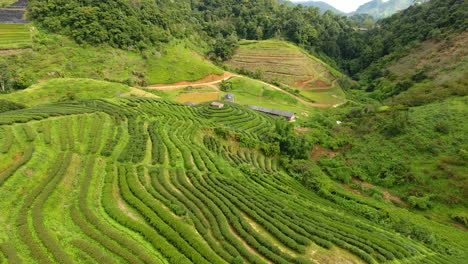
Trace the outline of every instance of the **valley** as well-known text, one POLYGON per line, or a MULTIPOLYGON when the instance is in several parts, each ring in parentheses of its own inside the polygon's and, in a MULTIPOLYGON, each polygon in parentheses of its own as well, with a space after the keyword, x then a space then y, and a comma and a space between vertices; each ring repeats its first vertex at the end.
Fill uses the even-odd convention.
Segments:
POLYGON ((369 15, 345 16, 314 7, 273 0, 244 1, 228 0, 187 1, 147 0, 80 1, 76 0, 0 0, 0 11, 22 9, 21 21, 7 21, 4 15, 0 20, 0 51, 0 264, 32 263, 205 264, 465 264, 468 254, 468 124, 468 85, 466 0, 423 0, 394 14, 376 11, 384 19, 368 21, 369 15))

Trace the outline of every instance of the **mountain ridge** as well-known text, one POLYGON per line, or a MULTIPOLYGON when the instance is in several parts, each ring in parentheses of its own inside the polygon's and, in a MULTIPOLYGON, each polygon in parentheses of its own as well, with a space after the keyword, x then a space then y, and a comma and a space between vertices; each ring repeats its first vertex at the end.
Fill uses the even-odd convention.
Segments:
POLYGON ((341 14, 345 16, 346 12, 342 11, 335 7, 325 2, 321 1, 307 1, 305 2, 300 2, 296 4, 300 4, 304 6, 313 6, 319 8, 322 12, 323 13, 327 11, 331 11, 337 14, 341 14))

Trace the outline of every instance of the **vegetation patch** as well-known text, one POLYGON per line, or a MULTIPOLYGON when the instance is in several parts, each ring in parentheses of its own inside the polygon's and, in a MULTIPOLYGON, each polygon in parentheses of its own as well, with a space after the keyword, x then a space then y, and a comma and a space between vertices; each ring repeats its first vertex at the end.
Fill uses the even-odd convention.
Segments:
POLYGON ((202 59, 193 51, 186 47, 185 43, 171 43, 149 48, 143 52, 117 49, 106 46, 89 46, 79 45, 75 42, 63 36, 39 32, 35 35, 34 42, 35 49, 18 55, 4 58, 4 62, 0 60, 0 67, 4 65, 11 76, 19 82, 22 89, 39 80, 58 78, 86 78, 124 83, 130 86, 146 86, 150 84, 165 83, 173 83, 183 81, 196 81, 212 74, 220 75, 224 72, 209 62, 202 59))
POLYGON ((220 89, 227 93, 231 93, 235 95, 235 103, 247 105, 256 105, 276 109, 294 112, 302 115, 314 110, 310 107, 298 102, 298 100, 290 95, 274 89, 270 87, 266 84, 249 78, 239 77, 234 77, 220 84, 220 89))
POLYGON ((34 85, 24 90, 22 90, 8 94, 0 94, 0 99, 10 100, 10 101, 31 106, 36 105, 62 101, 97 98, 108 98, 117 97, 122 94, 130 91, 129 87, 121 84, 89 79, 79 79, 62 78, 58 79, 52 79, 34 85))
POLYGON ((231 67, 236 69, 242 73, 246 73, 275 84, 283 84, 295 90, 302 95, 320 104, 328 104, 333 105, 344 101, 344 94, 337 82, 341 74, 319 59, 308 54, 295 45, 283 41, 271 40, 263 41, 241 41, 239 47, 232 58, 226 63, 231 67), (314 88, 327 88, 326 92, 330 96, 318 95, 314 88))
POLYGON ((31 25, 25 24, 10 24, 0 23, 0 50, 7 49, 28 48, 32 46, 32 36, 30 30, 31 25))
POLYGON ((195 55, 194 52, 180 44, 178 45, 167 46, 165 50, 160 54, 156 54, 148 59, 149 68, 148 71, 148 80, 150 84, 169 84, 181 81, 196 81, 212 74, 222 75, 224 71, 195 55))
POLYGON ((269 81, 277 81, 293 87, 295 83, 311 80, 316 80, 320 78, 330 83, 334 81, 339 76, 335 76, 330 71, 327 65, 315 58, 305 53, 297 47, 292 44, 286 42, 273 40, 268 40, 264 41, 241 41, 238 49, 232 58, 227 63, 230 67, 259 73, 261 77, 269 81))
POLYGON ((219 92, 195 92, 191 93, 189 92, 185 92, 180 94, 177 98, 177 102, 184 103, 189 102, 194 103, 198 103, 211 101, 218 100, 219 98, 219 92))

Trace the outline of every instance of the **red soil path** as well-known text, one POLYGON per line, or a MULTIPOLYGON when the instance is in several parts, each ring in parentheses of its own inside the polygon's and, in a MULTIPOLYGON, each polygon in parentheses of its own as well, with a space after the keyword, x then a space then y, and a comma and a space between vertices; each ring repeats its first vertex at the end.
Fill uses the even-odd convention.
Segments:
POLYGON ((191 82, 189 81, 181 81, 176 83, 170 84, 158 84, 150 85, 149 88, 157 88, 172 87, 196 85, 204 85, 222 81, 232 77, 236 75, 226 71, 221 75, 211 74, 199 80, 191 82))

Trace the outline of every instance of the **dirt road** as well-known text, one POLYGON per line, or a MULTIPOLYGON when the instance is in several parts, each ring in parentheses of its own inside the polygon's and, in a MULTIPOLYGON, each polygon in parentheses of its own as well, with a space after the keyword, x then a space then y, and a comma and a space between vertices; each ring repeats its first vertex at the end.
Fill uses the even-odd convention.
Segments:
MULTIPOLYGON (((188 86, 196 87, 201 86, 206 86, 215 87, 216 84, 220 83, 225 80, 235 77, 244 77, 248 78, 248 77, 229 72, 225 71, 223 75, 216 75, 212 74, 198 81, 190 82, 185 81, 172 84, 160 84, 152 85, 147 87, 148 89, 167 90, 174 90, 184 88, 188 86)), ((298 100, 301 103, 308 106, 320 108, 333 107, 337 107, 337 105, 324 104, 312 103, 305 100, 278 87, 274 85, 262 81, 256 80, 259 82, 271 88, 291 96, 298 100)))

